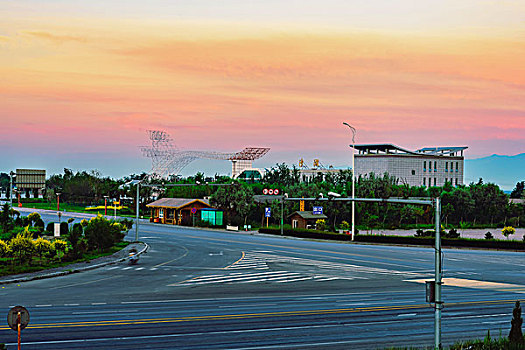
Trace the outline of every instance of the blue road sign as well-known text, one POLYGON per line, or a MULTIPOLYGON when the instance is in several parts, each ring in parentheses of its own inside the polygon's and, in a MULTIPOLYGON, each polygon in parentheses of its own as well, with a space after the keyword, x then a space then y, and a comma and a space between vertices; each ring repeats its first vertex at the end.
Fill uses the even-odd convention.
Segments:
POLYGON ((323 207, 319 206, 314 206, 313 209, 313 214, 316 215, 322 215, 323 213, 323 207))
POLYGON ((265 217, 271 217, 271 208, 267 207, 265 209, 265 217))

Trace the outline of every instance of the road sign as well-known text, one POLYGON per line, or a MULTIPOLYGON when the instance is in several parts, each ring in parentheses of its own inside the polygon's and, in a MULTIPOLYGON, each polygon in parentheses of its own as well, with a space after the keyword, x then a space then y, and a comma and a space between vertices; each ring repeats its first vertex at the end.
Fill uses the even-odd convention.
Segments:
POLYGON ((268 194, 268 189, 266 188, 263 189, 263 194, 266 195, 268 194))
POLYGON ((194 214, 197 212, 197 208, 195 207, 194 206, 191 210, 191 213, 194 214))
POLYGON ((15 306, 8 312, 7 321, 10 328, 16 331, 18 331, 18 313, 20 313, 20 330, 24 329, 28 325, 30 318, 28 310, 22 306, 15 306))
POLYGON ((279 189, 274 189, 274 195, 278 195, 279 193, 279 189))
POLYGON ((313 209, 313 214, 316 215, 322 215, 323 213, 323 207, 319 206, 314 206, 313 209))
POLYGON ((271 217, 271 209, 270 207, 266 207, 265 210, 265 217, 271 217))
POLYGON ((274 194, 274 190, 273 189, 269 189, 268 192, 269 195, 273 195, 274 194))

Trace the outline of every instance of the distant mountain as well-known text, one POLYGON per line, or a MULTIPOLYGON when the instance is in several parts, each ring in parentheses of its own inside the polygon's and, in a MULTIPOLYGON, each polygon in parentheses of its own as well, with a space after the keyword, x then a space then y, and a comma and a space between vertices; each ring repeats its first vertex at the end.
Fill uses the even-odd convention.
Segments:
POLYGON ((517 182, 521 181, 525 181, 525 152, 517 155, 512 156, 496 155, 496 154, 486 157, 475 159, 465 159, 465 176, 464 181, 467 185, 471 182, 477 182, 481 177, 485 183, 495 183, 502 189, 506 191, 511 191, 515 187, 517 182))

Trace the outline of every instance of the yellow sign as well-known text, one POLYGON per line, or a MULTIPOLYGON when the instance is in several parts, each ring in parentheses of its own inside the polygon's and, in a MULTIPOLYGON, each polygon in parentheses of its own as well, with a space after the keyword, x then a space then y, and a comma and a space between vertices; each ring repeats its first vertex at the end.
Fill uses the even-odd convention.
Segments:
POLYGON ((313 166, 314 167, 319 167, 320 165, 320 163, 319 159, 314 159, 313 166))
POLYGON ((300 211, 304 211, 304 200, 301 200, 300 203, 300 211))
POLYGON ((113 204, 116 205, 120 205, 120 201, 114 201, 113 204))

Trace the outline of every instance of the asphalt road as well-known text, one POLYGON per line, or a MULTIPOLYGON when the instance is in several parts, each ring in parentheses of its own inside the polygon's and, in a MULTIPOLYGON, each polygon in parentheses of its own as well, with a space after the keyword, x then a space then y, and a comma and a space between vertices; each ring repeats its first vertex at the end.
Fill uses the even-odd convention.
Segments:
MULTIPOLYGON (((431 346, 433 342, 434 311, 425 303, 424 280, 432 279, 434 266, 434 250, 429 248, 365 245, 312 241, 238 232, 234 233, 155 225, 145 223, 140 226, 140 239, 152 246, 135 267, 125 263, 56 278, 4 285, 0 290, 0 306, 7 312, 12 305, 23 305, 31 312, 31 323, 23 333, 23 349, 319 349, 381 349, 394 345, 431 346)), ((483 338, 489 329, 493 336, 508 334, 514 301, 525 298, 525 281, 523 274, 525 260, 524 253, 472 250, 444 250, 444 278, 443 344, 473 337, 483 338)), ((0 340, 15 348, 16 332, 0 325, 0 340)), ((56 220, 56 216, 42 215, 45 221, 56 220)), ((128 235, 134 239, 134 229, 128 235)), ((79 219, 84 215, 72 214, 79 219)))

